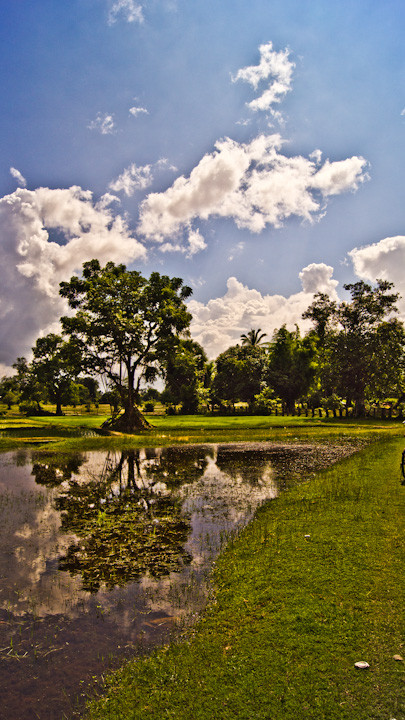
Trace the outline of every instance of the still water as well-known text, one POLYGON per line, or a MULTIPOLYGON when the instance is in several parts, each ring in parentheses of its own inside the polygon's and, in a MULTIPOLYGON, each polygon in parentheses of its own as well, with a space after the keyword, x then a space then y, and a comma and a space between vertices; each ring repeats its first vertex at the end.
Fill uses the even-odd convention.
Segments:
POLYGON ((250 520, 259 505, 276 496, 289 476, 308 473, 331 462, 342 450, 310 446, 238 443, 226 445, 205 445, 124 451, 55 454, 23 450, 0 455, 0 691, 1 695, 0 718, 55 720, 71 716, 74 708, 82 702, 87 687, 117 662, 168 640, 170 636, 188 626, 204 606, 209 595, 209 572, 222 543, 250 520))

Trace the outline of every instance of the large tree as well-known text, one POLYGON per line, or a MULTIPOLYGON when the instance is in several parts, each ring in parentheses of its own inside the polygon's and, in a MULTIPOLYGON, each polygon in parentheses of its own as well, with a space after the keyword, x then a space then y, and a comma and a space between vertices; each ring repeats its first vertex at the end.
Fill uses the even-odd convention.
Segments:
POLYGON ((68 300, 70 308, 76 311, 74 315, 61 318, 63 330, 80 346, 83 372, 104 376, 111 387, 116 388, 120 395, 124 412, 111 426, 115 429, 130 433, 151 427, 136 406, 141 380, 154 380, 168 354, 179 341, 181 335, 187 332, 191 318, 184 301, 193 292, 178 278, 173 278, 153 272, 147 280, 137 271, 128 271, 124 265, 109 262, 103 269, 97 259, 84 263, 81 277, 73 276, 70 281, 61 283, 60 294, 68 300))

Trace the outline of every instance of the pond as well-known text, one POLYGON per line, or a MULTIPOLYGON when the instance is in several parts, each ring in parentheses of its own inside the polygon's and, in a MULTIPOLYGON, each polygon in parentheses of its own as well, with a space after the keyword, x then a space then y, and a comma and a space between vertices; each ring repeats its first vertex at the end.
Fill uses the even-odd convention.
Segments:
POLYGON ((136 450, 54 454, 24 449, 0 455, 0 690, 2 698, 0 718, 55 720, 71 716, 75 707, 81 706, 90 682, 96 685, 105 670, 128 658, 163 643, 190 624, 204 606, 210 593, 209 574, 214 560, 225 540, 249 521, 260 504, 275 497, 289 480, 297 476, 309 477, 313 471, 326 466, 355 449, 350 446, 279 445, 268 443, 238 443, 219 445, 202 445, 136 450))

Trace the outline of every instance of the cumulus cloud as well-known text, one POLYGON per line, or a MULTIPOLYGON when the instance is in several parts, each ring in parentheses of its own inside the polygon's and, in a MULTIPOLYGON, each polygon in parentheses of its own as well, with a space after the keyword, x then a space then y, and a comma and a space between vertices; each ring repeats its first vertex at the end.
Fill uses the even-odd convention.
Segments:
POLYGON ((216 143, 214 152, 205 155, 188 177, 180 176, 164 193, 150 193, 141 205, 139 231, 148 238, 161 242, 185 230, 190 231, 194 219, 206 220, 211 217, 225 217, 233 219, 237 226, 258 233, 267 226, 280 227, 286 218, 293 216, 310 221, 323 210, 326 197, 349 190, 355 190, 366 177, 367 162, 361 157, 353 157, 343 161, 333 162, 326 161, 319 169, 318 154, 315 161, 301 156, 289 157, 279 152, 284 142, 279 134, 257 136, 251 143, 242 144, 227 138, 216 143))
POLYGON ((273 331, 285 324, 292 330, 297 323, 303 331, 311 326, 311 322, 302 320, 301 316, 313 300, 314 293, 318 291, 328 293, 334 300, 337 296, 336 291, 337 281, 333 279, 333 268, 325 263, 307 265, 301 272, 302 291, 287 297, 280 295, 263 295, 258 290, 248 288, 234 277, 230 277, 227 282, 227 291, 223 297, 212 299, 205 304, 194 300, 189 301, 188 307, 193 316, 191 327, 191 334, 205 349, 209 357, 213 358, 230 346, 240 341, 240 335, 252 328, 259 327, 271 338, 273 331))
POLYGON ((143 23, 143 15, 142 6, 135 2, 135 0, 117 0, 112 5, 109 13, 108 20, 109 24, 112 25, 116 22, 119 16, 120 16, 128 23, 136 22, 143 23))
POLYGON ((236 75, 232 78, 233 82, 240 80, 247 82, 256 90, 262 81, 266 81, 270 78, 270 83, 260 96, 247 104, 254 111, 262 110, 261 111, 269 110, 273 104, 280 103, 291 89, 292 75, 295 65, 289 58, 289 50, 277 51, 273 50, 272 42, 259 46, 260 56, 260 61, 258 65, 252 66, 248 66, 239 70, 236 75))
POLYGON ((111 114, 104 114, 98 113, 98 114, 95 120, 91 121, 87 127, 91 130, 99 131, 102 135, 113 134, 115 133, 115 127, 114 116, 111 114))
POLYGON ((400 293, 402 298, 397 305, 400 311, 402 319, 405 320, 405 280, 403 270, 405 266, 405 235, 397 235, 399 236, 388 237, 377 242, 360 248, 355 248, 349 252, 349 256, 352 260, 355 272, 358 277, 372 283, 380 278, 394 283, 396 290, 400 293))
POLYGON ((197 253, 202 251, 202 250, 206 249, 207 245, 204 239, 199 230, 189 232, 188 241, 188 248, 186 251, 186 257, 191 257, 197 253))
POLYGON ((129 113, 133 116, 136 117, 141 114, 149 114, 147 109, 142 107, 138 107, 134 106, 129 109, 129 113))
POLYGON ((187 244, 168 242, 162 244, 159 249, 162 253, 167 253, 179 252, 185 254, 186 258, 190 258, 197 253, 207 248, 205 240, 198 229, 195 231, 191 230, 187 239, 187 244))
POLYGON ((154 178, 153 174, 154 170, 160 170, 165 169, 172 172, 178 169, 174 166, 169 164, 167 158, 161 158, 155 163, 137 167, 136 163, 132 163, 114 180, 109 184, 109 188, 115 192, 123 192, 129 197, 133 195, 136 190, 144 190, 152 184, 154 178))
POLYGON ((72 274, 79 271, 84 261, 97 257, 102 264, 108 261, 123 262, 145 257, 145 249, 130 233, 124 219, 112 211, 111 204, 116 198, 108 194, 95 203, 90 192, 74 186, 67 189, 39 188, 33 191, 19 188, 15 192, 0 199, 0 262, 3 270, 0 294, 0 363, 11 364, 17 356, 27 353, 40 333, 48 332, 66 308, 58 293, 60 280, 69 279, 72 274))
POLYGON ((136 190, 141 190, 145 189, 151 185, 153 180, 151 165, 138 166, 133 162, 128 168, 124 169, 123 173, 109 184, 109 189, 113 190, 113 192, 119 192, 123 191, 128 197, 133 195, 136 190))
POLYGON ((10 173, 16 180, 18 184, 22 187, 26 187, 27 184, 26 180, 19 170, 13 167, 10 167, 10 173))
POLYGON ((341 161, 331 162, 328 159, 314 176, 312 182, 312 187, 320 190, 324 196, 335 195, 350 190, 354 191, 358 189, 359 184, 365 181, 368 177, 364 170, 367 163, 363 157, 354 156, 341 161))

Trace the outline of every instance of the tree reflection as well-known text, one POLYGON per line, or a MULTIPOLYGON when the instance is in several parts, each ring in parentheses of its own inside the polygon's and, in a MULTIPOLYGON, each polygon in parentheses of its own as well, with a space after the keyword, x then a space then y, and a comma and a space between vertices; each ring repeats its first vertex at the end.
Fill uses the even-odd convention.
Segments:
POLYGON ((78 472, 85 459, 84 455, 80 453, 60 453, 56 454, 50 454, 49 456, 37 455, 38 459, 33 455, 32 475, 34 476, 37 483, 49 487, 55 487, 66 480, 70 480, 73 474, 78 472))
POLYGON ((171 491, 186 480, 194 481, 203 474, 207 462, 197 453, 189 452, 181 455, 181 466, 178 461, 179 454, 174 448, 158 452, 152 451, 130 451, 124 451, 119 455, 108 453, 101 474, 84 482, 76 479, 71 480, 68 489, 57 498, 57 506, 62 512, 62 528, 67 532, 75 534, 80 539, 70 546, 65 556, 60 561, 60 568, 82 576, 84 589, 94 593, 103 585, 109 588, 136 580, 146 573, 156 577, 178 570, 192 559, 184 547, 191 528, 189 520, 181 516, 181 502, 171 491))
POLYGON ((217 467, 223 472, 233 477, 239 476, 243 482, 253 485, 260 484, 264 476, 267 469, 273 461, 272 455, 266 450, 258 450, 247 453, 225 447, 219 447, 216 460, 217 467))

